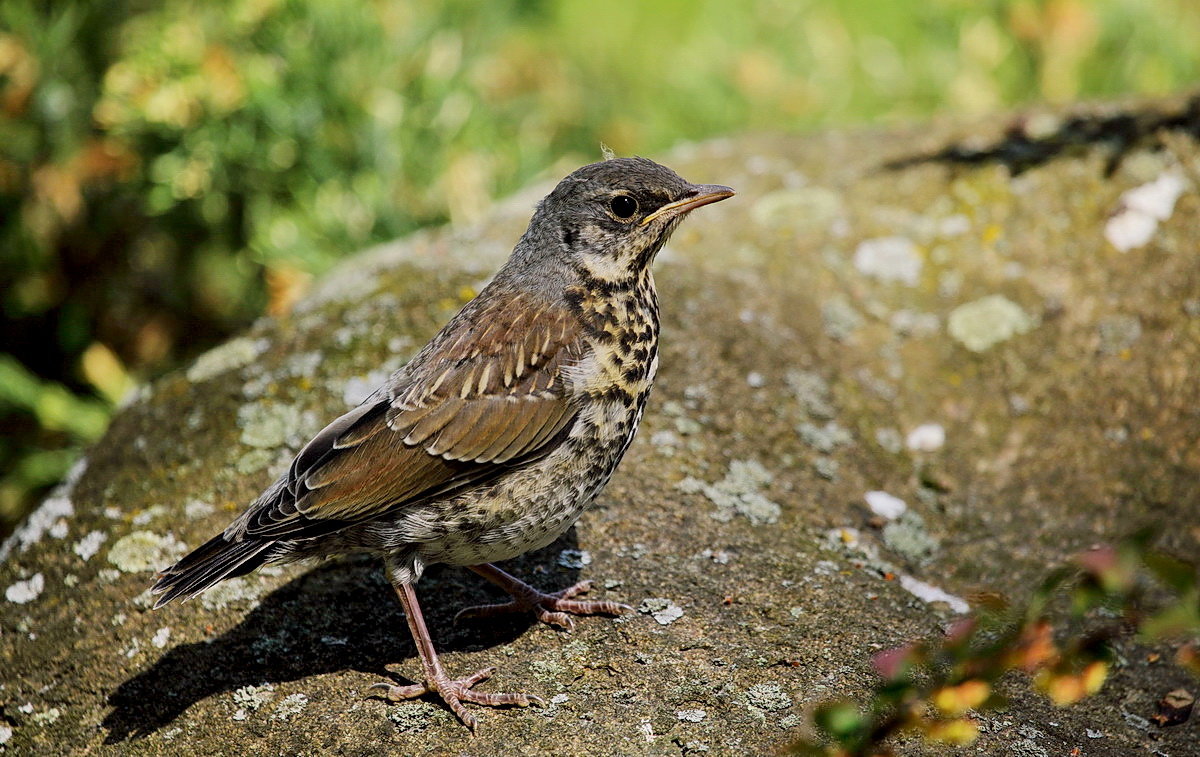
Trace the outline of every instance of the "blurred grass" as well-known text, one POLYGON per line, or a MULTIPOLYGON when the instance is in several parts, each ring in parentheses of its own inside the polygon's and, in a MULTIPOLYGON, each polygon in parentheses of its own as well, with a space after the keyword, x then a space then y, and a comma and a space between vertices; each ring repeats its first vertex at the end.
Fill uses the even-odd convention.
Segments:
POLYGON ((363 2, 359 0, 60 0, 5 0, 0 6, 0 454, 0 535, 103 429, 105 419, 132 382, 159 374, 241 328, 262 312, 285 312, 309 278, 350 252, 425 225, 478 218, 492 200, 545 171, 557 172, 598 157, 601 140, 621 153, 654 153, 679 141, 750 129, 800 130, 818 125, 921 118, 935 112, 986 113, 1016 103, 1178 91, 1200 80, 1200 4, 1192 0, 807 0, 615 2, 363 2))

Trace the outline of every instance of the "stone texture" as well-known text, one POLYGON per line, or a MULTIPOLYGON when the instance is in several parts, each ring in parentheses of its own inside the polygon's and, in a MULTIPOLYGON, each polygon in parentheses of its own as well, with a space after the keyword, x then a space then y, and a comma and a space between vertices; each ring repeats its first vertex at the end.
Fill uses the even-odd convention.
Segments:
MULTIPOLYGON (((360 255, 334 271, 290 317, 262 321, 229 347, 159 381, 122 412, 76 474, 7 546, 0 577, 9 599, 0 602, 0 750, 20 754, 458 754, 763 754, 805 731, 805 711, 823 698, 860 695, 874 680, 869 656, 915 637, 936 634, 961 601, 984 589, 1020 597, 1045 571, 1076 551, 1151 522, 1166 526, 1160 546, 1184 557, 1200 553, 1200 380, 1200 260, 1200 149, 1177 129, 1106 140, 1106 118, 1161 126, 1177 102, 1097 107, 1082 123, 1044 114, 1061 128, 1030 143, 1007 120, 793 136, 740 137, 681 147, 663 158, 686 177, 734 185, 740 196, 696 215, 681 229, 657 267, 665 317, 661 377, 638 438, 598 506, 555 546, 513 562, 512 570, 550 589, 589 576, 598 595, 648 609, 621 619, 583 618, 571 636, 523 621, 451 625, 455 611, 492 593, 461 570, 435 570, 418 586, 437 643, 452 673, 498 665, 491 690, 526 690, 548 700, 543 710, 483 711, 476 739, 433 703, 387 704, 362 695, 381 676, 419 671, 399 607, 373 560, 354 558, 255 574, 202 601, 149 611, 150 563, 219 530, 287 461, 305 437, 411 355, 486 280, 520 233, 544 185, 505 202, 479 227, 428 232, 360 255), (1185 181, 1176 201, 1145 244, 1121 252, 1104 235, 1124 193, 1167 174, 1185 181), (973 352, 949 334, 946 323, 956 307, 999 296, 1029 317, 1025 325, 973 352), (902 498, 912 514, 904 540, 885 540, 863 498, 877 489, 902 498), (903 280, 854 265, 856 250, 877 239, 906 240, 903 280), (899 442, 924 423, 944 428, 945 443, 922 452, 899 442), (838 443, 814 444, 814 429, 838 428, 838 443), (1136 338, 1112 338, 1113 324, 1137 323, 1136 338)), ((1167 730, 1148 725, 1156 701, 1188 677, 1129 643, 1103 692, 1079 706, 1058 711, 1013 677, 1008 711, 983 714, 980 742, 956 754, 1187 754, 1200 737, 1196 719, 1167 730)), ((937 748, 908 740, 895 745, 902 754, 940 753, 937 748)))

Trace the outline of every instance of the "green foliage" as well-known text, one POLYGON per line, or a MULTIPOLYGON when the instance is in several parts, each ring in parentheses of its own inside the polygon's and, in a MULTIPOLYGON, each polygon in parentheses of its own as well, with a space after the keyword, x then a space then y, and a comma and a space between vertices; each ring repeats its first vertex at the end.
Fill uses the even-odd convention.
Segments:
POLYGON ((1196 567, 1150 548, 1152 532, 1146 530, 1115 546, 1101 546, 1078 556, 1072 565, 1052 571, 1026 603, 955 622, 941 639, 919 641, 878 654, 873 661, 882 678, 863 704, 832 700, 816 707, 813 723, 828 736, 829 742, 802 741, 793 745, 794 753, 832 757, 865 757, 890 754, 887 740, 900 732, 918 732, 931 741, 960 745, 972 743, 979 732, 973 712, 1004 706, 1005 701, 994 689, 1001 678, 1015 669, 1031 674, 1035 685, 1057 705, 1069 705, 1100 690, 1112 663, 1111 643, 1134 628, 1142 642, 1170 640, 1181 643, 1176 661, 1200 675, 1197 645, 1200 641, 1200 582, 1196 567), (1067 613, 1054 608, 1065 603, 1067 613), (1151 603, 1160 609, 1147 611, 1151 603))
MULTIPOLYGON (((80 396, 112 395, 129 374, 148 378, 242 327, 265 309, 283 313, 305 281, 351 251, 444 220, 471 221, 494 199, 554 165, 553 173, 597 157, 601 140, 622 153, 653 153, 680 141, 743 129, 791 129, 850 121, 922 117, 937 110, 976 114, 1032 99, 1063 101, 1083 96, 1171 91, 1200 79, 1200 6, 1190 0, 933 0, 921 4, 875 0, 760 0, 746 4, 706 0, 612 3, 525 1, 197 0, 5 0, 0 6, 0 303, 6 323, 0 346, 35 374, 80 396)), ((74 444, 43 429, 24 404, 3 409, 0 424, 15 441, 0 453, 0 467, 12 468, 26 452, 74 444)))

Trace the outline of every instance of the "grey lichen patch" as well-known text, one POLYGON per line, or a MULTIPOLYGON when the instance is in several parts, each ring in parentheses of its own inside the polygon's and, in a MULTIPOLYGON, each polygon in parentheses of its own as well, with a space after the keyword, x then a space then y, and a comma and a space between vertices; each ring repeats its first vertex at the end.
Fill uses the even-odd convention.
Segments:
POLYGON ((661 625, 668 625, 676 621, 684 615, 684 610, 670 599, 662 598, 646 598, 638 608, 639 612, 650 615, 653 619, 661 625))
POLYGON ((726 523, 738 514, 745 517, 754 525, 772 524, 778 521, 781 511, 780 506, 763 495, 760 490, 774 480, 774 474, 754 460, 737 460, 730 463, 729 470, 724 479, 711 485, 692 477, 687 477, 678 483, 677 487, 686 493, 702 493, 718 507, 711 517, 726 523))
POLYGON ((813 466, 814 472, 820 477, 825 480, 832 481, 836 480, 840 466, 837 460, 826 456, 822 456, 813 461, 813 466))
POLYGON ((299 714, 308 706, 308 696, 303 693, 296 693, 284 697, 275 707, 271 717, 278 720, 286 721, 299 714))
POLYGON ((923 262, 916 244, 906 237, 894 236, 866 240, 860 243, 856 249, 853 263, 861 274, 886 282, 899 282, 911 286, 917 283, 921 273, 923 262))
POLYGON ((278 366, 271 368, 262 363, 256 364, 246 371, 247 379, 242 388, 243 396, 251 400, 261 399, 282 385, 294 383, 303 387, 308 386, 317 379, 317 375, 324 358, 319 351, 310 351, 293 355, 287 358, 278 366))
POLYGON ((905 438, 905 444, 908 449, 918 452, 935 452, 941 449, 946 443, 946 432, 944 427, 937 423, 924 423, 911 430, 905 438))
POLYGON ((237 422, 242 431, 240 438, 243 444, 260 449, 273 449, 284 445, 299 446, 308 435, 307 431, 315 425, 315 416, 311 413, 303 413, 297 405, 281 402, 257 402, 244 405, 239 408, 237 422))
POLYGON ((940 545, 928 531, 922 517, 910 509, 905 511, 894 520, 889 521, 883 528, 882 537, 889 549, 898 554, 912 565, 923 565, 931 561, 937 553, 940 545))
POLYGON ((200 356, 186 371, 187 378, 194 383, 202 382, 233 369, 242 367, 252 362, 269 347, 269 341, 264 338, 239 337, 212 349, 200 356))
POLYGON ((151 638, 151 645, 158 649, 164 649, 169 642, 171 631, 170 627, 160 627, 151 638))
POLYGON ((258 686, 248 685, 235 690, 232 695, 234 704, 241 709, 253 712, 260 709, 275 697, 275 685, 268 683, 264 683, 258 686))
POLYGON ((908 309, 902 309, 893 313, 889 318, 889 325, 896 334, 906 337, 921 337, 928 336, 938 333, 941 327, 940 320, 936 314, 920 312, 908 309))
POLYGON ((0 544, 0 564, 4 561, 13 549, 19 546, 22 553, 38 541, 48 532, 53 532, 65 518, 73 516, 75 511, 71 495, 76 484, 88 467, 88 461, 82 458, 71 467, 62 483, 55 487, 39 507, 27 517, 24 523, 10 536, 0 544))
POLYGON ((412 734, 421 732, 433 725, 448 723, 449 721, 444 710, 429 702, 423 701, 408 701, 388 706, 386 717, 393 723, 400 732, 412 734))
POLYGON ((1142 326, 1140 321, 1136 316, 1128 315, 1113 315, 1101 319, 1097 326, 1099 337, 1099 349, 1102 354, 1115 355, 1133 346, 1142 335, 1142 326))
POLYGON ((848 341, 864 323, 864 317, 843 297, 836 297, 822 304, 821 312, 822 322, 825 333, 832 339, 836 341, 848 341))
POLYGON ((687 409, 684 404, 674 400, 669 400, 663 404, 662 410, 663 414, 673 418, 676 431, 682 436, 692 436, 703 432, 703 425, 687 415, 687 409))
MULTIPOLYGON (((408 356, 396 354, 385 360, 378 368, 360 376, 354 376, 346 380, 342 388, 342 399, 348 406, 356 406, 367 399, 370 395, 387 381, 389 377, 404 365, 408 361, 408 356)), ((395 346, 396 350, 408 347, 408 342, 395 346)), ((389 349, 394 348, 390 344, 389 349)))
POLYGON ((561 689, 564 685, 564 679, 567 675, 568 671, 563 665, 556 661, 552 660, 534 660, 530 665, 533 676, 538 681, 545 684, 551 684, 556 685, 561 689))
POLYGON ((835 191, 820 186, 808 186, 791 189, 776 190, 761 197, 751 208, 751 216, 757 223, 765 226, 786 227, 820 228, 826 226, 835 220, 842 213, 843 205, 841 196, 835 191))
POLYGON ((1162 173, 1157 179, 1127 191, 1121 197, 1118 209, 1108 220, 1105 226, 1105 236, 1114 247, 1123 252, 1148 243, 1154 236, 1160 223, 1171 217, 1177 200, 1190 184, 1179 170, 1170 170, 1162 173))
POLYGON ((144 611, 152 609, 157 598, 153 593, 151 587, 148 587, 143 591, 131 599, 132 603, 139 609, 144 611))
POLYGON ((34 713, 31 719, 34 725, 45 727, 53 724, 59 720, 63 713, 58 707, 52 707, 42 712, 34 713))
POLYGON ((252 449, 241 455, 234 461, 234 470, 241 475, 249 475, 264 469, 276 459, 276 455, 271 449, 252 449))
POLYGON ((266 589, 261 580, 250 580, 239 577, 230 579, 218 584, 205 592, 200 597, 200 601, 206 609, 214 611, 224 609, 232 604, 240 608, 255 604, 266 589))
POLYGON ((875 436, 875 441, 881 448, 890 453, 895 454, 899 453, 903 448, 903 438, 897 429, 889 427, 876 429, 875 436))
POLYGON ((557 559, 557 563, 564 568, 577 570, 591 564, 592 560, 592 556, 587 550, 569 549, 565 549, 560 552, 557 559))
POLYGON ((662 454, 669 457, 674 455, 683 442, 679 435, 673 431, 664 429, 653 433, 649 439, 651 446, 658 450, 662 454))
POLYGON ((311 378, 317 371, 323 360, 322 354, 318 351, 309 351, 293 355, 286 359, 276 373, 280 376, 289 377, 304 377, 311 378))
POLYGON ((85 562, 97 553, 103 543, 107 540, 108 536, 105 532, 97 530, 93 530, 73 545, 73 552, 85 562))
POLYGON ((793 700, 780 684, 775 682, 752 685, 746 691, 743 698, 745 703, 760 710, 767 712, 775 712, 787 709, 793 705, 793 700))
POLYGON ((363 376, 355 376, 346 380, 342 391, 343 401, 349 406, 356 406, 366 400, 388 377, 389 373, 381 370, 371 372, 363 376))
POLYGON ((118 540, 109 551, 108 560, 119 570, 125 572, 138 572, 162 569, 177 560, 186 550, 186 546, 180 542, 170 533, 161 536, 150 531, 135 531, 118 540))
POLYGON ((832 400, 832 394, 829 385, 821 375, 815 372, 799 370, 792 370, 786 374, 785 379, 803 410, 811 417, 818 420, 828 420, 834 417, 835 412, 832 400))
POLYGON ((28 579, 16 582, 5 589, 5 598, 10 602, 17 604, 26 604, 35 600, 40 596, 45 587, 44 574, 36 573, 28 579))
POLYGON ((1036 325, 1033 319, 1018 305, 1002 295, 990 295, 959 306, 952 311, 948 320, 948 330, 952 337, 974 352, 982 352, 1017 335, 1028 332, 1036 325))
POLYGON ((168 513, 168 509, 165 505, 159 504, 155 504, 140 510, 135 513, 131 520, 132 524, 138 526, 146 525, 156 519, 166 516, 168 513))
POLYGON ((575 663, 584 663, 594 651, 589 645, 581 640, 576 640, 566 643, 561 649, 562 659, 575 663))
POLYGON ((538 709, 538 713, 544 717, 551 719, 555 717, 564 709, 563 705, 567 704, 570 700, 569 694, 563 693, 559 693, 550 698, 545 706, 538 709))
POLYGON ((202 500, 192 499, 187 502, 184 507, 184 514, 190 519, 198 519, 203 518, 215 512, 215 506, 202 500))
POLYGON ((833 452, 837 447, 853 445, 853 437, 850 432, 840 426, 836 422, 830 421, 821 426, 806 422, 799 425, 797 431, 802 441, 817 451, 826 454, 833 452))

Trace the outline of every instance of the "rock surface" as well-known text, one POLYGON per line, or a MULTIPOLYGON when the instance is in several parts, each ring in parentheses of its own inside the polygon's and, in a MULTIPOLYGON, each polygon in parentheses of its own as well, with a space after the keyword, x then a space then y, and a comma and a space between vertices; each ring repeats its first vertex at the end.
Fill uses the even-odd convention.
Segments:
MULTIPOLYGON (((691 179, 732 184, 740 195, 689 220, 656 268, 665 317, 661 378, 637 440, 601 501, 559 544, 514 562, 511 570, 549 588, 592 577, 596 594, 640 608, 623 619, 586 618, 570 635, 522 621, 451 625, 455 611, 492 593, 459 569, 433 570, 418 586, 435 639, 451 673, 498 665, 490 690, 524 690, 547 699, 546 709, 484 711, 475 740, 433 701, 390 704, 362 697, 370 683, 420 670, 397 603, 373 560, 356 558, 261 573, 229 582, 195 602, 151 612, 146 591, 155 570, 222 527, 326 420, 357 401, 420 346, 485 280, 511 248, 544 186, 511 199, 478 228, 429 232, 362 254, 333 272, 291 316, 268 321, 145 391, 125 409, 73 477, 16 533, 0 555, 0 750, 20 754, 741 754, 764 753, 805 732, 806 709, 826 697, 859 695, 874 681, 870 654, 938 631, 984 589, 1017 597, 1069 554, 1151 522, 1166 526, 1161 547, 1187 558, 1200 553, 1200 156, 1197 123, 1171 118, 1181 103, 1095 107, 1076 120, 1041 112, 1035 137, 1014 121, 722 140, 679 148, 664 160, 691 179)), ((1164 730, 1148 724, 1157 699, 1189 678, 1130 644, 1102 693, 1073 708, 1057 710, 1014 677, 1008 711, 983 714, 981 740, 956 753, 1046 755, 1196 754, 1198 719, 1164 730)), ((895 745, 902 754, 939 753, 937 748, 909 740, 895 745)))

